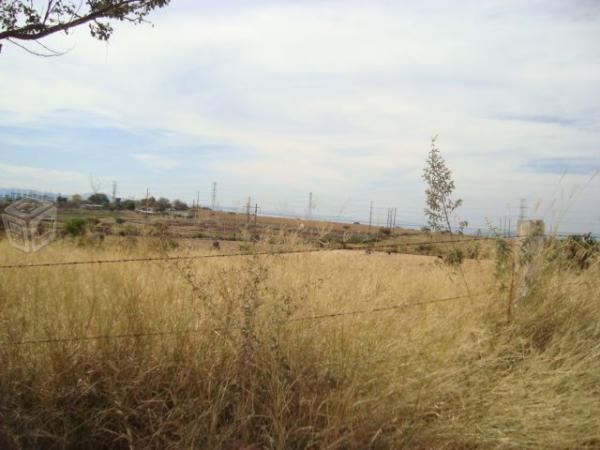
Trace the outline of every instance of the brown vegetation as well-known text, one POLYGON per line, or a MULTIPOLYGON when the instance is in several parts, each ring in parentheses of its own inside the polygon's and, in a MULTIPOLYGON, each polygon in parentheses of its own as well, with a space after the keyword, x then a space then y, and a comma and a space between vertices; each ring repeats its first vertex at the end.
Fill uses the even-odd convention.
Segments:
MULTIPOLYGON (((517 305, 509 322, 506 316, 506 291, 498 290, 490 261, 466 260, 459 270, 426 256, 339 251, 308 254, 173 261, 0 270, 0 410, 7 436, 24 448, 489 448, 597 448, 600 444, 600 332, 599 267, 597 261, 585 270, 565 270, 551 261, 546 262, 524 300, 517 305), (19 342, 64 339, 60 342, 25 344, 19 342), (456 297, 460 299, 433 303, 423 301, 456 297)), ((20 254, 1 241, 0 264, 99 259, 170 254, 214 253, 211 240, 203 246, 157 246, 152 239, 138 238, 134 246, 117 237, 98 246, 61 241, 35 255, 20 254)), ((279 248, 297 248, 300 244, 280 235, 279 248)), ((271 245, 260 241, 249 248, 266 249, 271 245)))

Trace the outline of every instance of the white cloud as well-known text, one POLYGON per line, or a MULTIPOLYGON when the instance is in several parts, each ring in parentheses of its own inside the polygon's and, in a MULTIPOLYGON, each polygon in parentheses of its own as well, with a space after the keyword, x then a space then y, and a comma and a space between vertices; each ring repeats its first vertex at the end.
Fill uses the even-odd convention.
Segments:
POLYGON ((3 187, 7 187, 23 189, 30 189, 53 192, 71 192, 74 186, 78 187, 80 192, 89 189, 89 177, 81 173, 74 171, 57 170, 21 165, 8 164, 0 162, 0 182, 3 187))
POLYGON ((131 155, 134 159, 142 163, 148 167, 153 169, 160 170, 168 170, 173 169, 180 166, 182 162, 163 156, 154 154, 140 153, 136 153, 131 155))

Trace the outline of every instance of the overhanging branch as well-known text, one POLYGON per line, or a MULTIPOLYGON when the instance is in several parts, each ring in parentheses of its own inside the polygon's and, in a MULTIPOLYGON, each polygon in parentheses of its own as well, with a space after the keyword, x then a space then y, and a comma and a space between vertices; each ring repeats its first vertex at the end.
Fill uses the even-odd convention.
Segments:
POLYGON ((145 2, 138 0, 124 0, 120 2, 92 12, 88 14, 69 21, 50 26, 45 25, 47 18, 42 22, 29 25, 11 30, 7 30, 0 32, 0 40, 15 39, 27 41, 38 40, 56 32, 65 31, 69 29, 98 19, 115 17, 116 13, 123 12, 123 8, 136 3, 141 3, 140 6, 145 2))

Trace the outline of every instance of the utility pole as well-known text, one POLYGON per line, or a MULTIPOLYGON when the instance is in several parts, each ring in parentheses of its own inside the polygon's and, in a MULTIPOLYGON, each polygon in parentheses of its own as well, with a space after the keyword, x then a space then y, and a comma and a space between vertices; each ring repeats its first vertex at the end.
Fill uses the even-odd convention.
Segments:
POLYGON ((369 234, 371 231, 372 224, 373 206, 373 201, 370 202, 369 217, 369 230, 368 228, 369 234))
POLYGON ((114 179, 113 181, 112 184, 112 200, 113 206, 116 202, 117 190, 117 183, 114 179))
POLYGON ((214 211, 216 207, 216 203, 217 187, 217 182, 213 182, 212 184, 211 191, 211 209, 214 211))
POLYGON ((309 192, 309 199, 307 216, 307 220, 311 221, 312 219, 313 201, 313 193, 311 192, 309 192))
POLYGON ((246 208, 247 222, 248 223, 250 222, 251 212, 251 197, 249 196, 247 200, 246 208))
POLYGON ((199 191, 197 191, 196 202, 196 207, 194 211, 194 216, 197 222, 199 218, 199 191))
POLYGON ((393 213, 393 224, 392 228, 395 229, 396 227, 396 222, 397 208, 394 208, 393 213))
POLYGON ((257 222, 257 216, 258 208, 258 204, 255 204, 254 219, 254 226, 256 230, 257 222))
POLYGON ((145 226, 147 226, 148 218, 148 212, 149 194, 149 189, 148 187, 146 192, 145 211, 145 226))

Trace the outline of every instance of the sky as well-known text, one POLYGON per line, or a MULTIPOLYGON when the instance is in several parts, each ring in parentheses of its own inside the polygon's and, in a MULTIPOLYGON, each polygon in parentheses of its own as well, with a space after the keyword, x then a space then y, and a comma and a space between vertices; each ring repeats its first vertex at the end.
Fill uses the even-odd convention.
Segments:
POLYGON ((425 186, 421 177, 431 138, 438 134, 438 145, 456 181, 455 197, 465 201, 454 217, 482 230, 509 217, 514 226, 522 197, 526 200, 526 217, 546 219, 547 227, 562 232, 600 232, 600 166, 600 2, 593 0, 503 1, 241 1, 172 0, 171 5, 150 15, 151 24, 117 24, 109 44, 93 40, 85 27, 44 40, 44 44, 67 54, 54 58, 39 58, 5 43, 0 58, 0 187, 34 189, 68 194, 90 192, 90 176, 99 181, 103 191, 110 192, 114 179, 120 197, 162 196, 211 204, 211 184, 217 181, 217 203, 222 207, 243 208, 249 196, 264 212, 305 216, 311 191, 314 199, 313 216, 335 216, 366 223, 372 200, 374 222, 385 223, 388 208, 397 208, 397 224, 424 225, 425 186))

